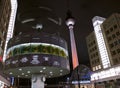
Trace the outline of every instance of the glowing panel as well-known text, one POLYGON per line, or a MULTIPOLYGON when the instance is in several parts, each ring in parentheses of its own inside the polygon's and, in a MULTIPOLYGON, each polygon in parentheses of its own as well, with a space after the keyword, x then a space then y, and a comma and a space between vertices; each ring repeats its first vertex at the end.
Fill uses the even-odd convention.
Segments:
POLYGON ((105 81, 105 79, 109 79, 108 78, 112 80, 113 79, 120 78, 120 65, 118 66, 107 69, 105 69, 101 71, 96 72, 91 75, 91 81, 97 81, 98 80, 99 81, 101 79, 105 81))
POLYGON ((101 27, 101 25, 105 19, 101 17, 96 16, 96 17, 93 18, 93 23, 95 34, 96 37, 99 50, 102 63, 103 67, 104 68, 106 68, 110 67, 110 63, 108 53, 106 48, 105 43, 102 32, 101 27))

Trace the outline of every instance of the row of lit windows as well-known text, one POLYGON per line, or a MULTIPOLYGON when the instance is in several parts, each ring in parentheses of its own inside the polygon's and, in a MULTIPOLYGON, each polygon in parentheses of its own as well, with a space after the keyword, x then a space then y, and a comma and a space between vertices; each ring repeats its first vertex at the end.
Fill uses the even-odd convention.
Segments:
POLYGON ((110 48, 112 48, 118 45, 120 45, 120 38, 119 40, 112 42, 114 43, 109 44, 110 48))
POLYGON ((108 40, 108 42, 115 39, 117 36, 120 36, 120 32, 118 31, 114 34, 113 34, 107 38, 108 40))
POLYGON ((105 34, 106 32, 106 36, 107 35, 113 32, 115 28, 116 29, 119 27, 115 24, 114 26, 107 30, 106 30, 105 34))
POLYGON ((97 65, 99 66, 96 66, 92 68, 94 72, 95 71, 98 70, 102 68, 101 65, 97 65))

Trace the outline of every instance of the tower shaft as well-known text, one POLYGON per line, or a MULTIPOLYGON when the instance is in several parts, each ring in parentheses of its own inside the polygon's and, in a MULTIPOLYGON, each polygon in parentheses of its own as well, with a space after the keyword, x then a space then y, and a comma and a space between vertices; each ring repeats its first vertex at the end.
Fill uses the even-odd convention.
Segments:
POLYGON ((78 60, 77 52, 76 47, 75 39, 74 36, 73 27, 69 27, 70 35, 71 46, 72 56, 73 69, 74 69, 79 65, 78 60))

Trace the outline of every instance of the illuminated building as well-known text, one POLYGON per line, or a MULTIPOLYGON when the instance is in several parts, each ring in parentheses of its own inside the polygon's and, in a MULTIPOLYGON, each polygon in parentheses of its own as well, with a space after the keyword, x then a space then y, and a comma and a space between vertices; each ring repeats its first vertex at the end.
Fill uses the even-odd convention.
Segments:
MULTIPOLYGON (((94 51, 97 51, 98 53, 99 58, 100 62, 99 63, 102 67, 102 69, 95 68, 97 67, 92 64, 91 67, 94 72, 91 76, 91 81, 97 83, 96 86, 101 86, 101 88, 107 87, 111 87, 110 86, 114 88, 118 87, 120 83, 119 78, 120 80, 120 29, 119 24, 120 26, 120 19, 119 21, 120 15, 120 14, 113 14, 113 15, 106 19, 106 20, 103 18, 97 16, 94 18, 93 19, 94 32, 93 32, 86 38, 87 42, 89 56, 90 58, 90 62, 93 63, 92 61, 96 58, 95 55, 96 54, 93 54, 93 57, 91 57, 92 53, 94 53, 96 53, 94 52, 90 52, 90 50, 93 50, 95 49, 92 45, 90 41, 92 41, 91 35, 94 35, 93 40, 96 40, 97 44, 94 44, 99 48, 94 51)), ((97 62, 96 60, 96 62, 95 65, 97 62)))
POLYGON ((10 15, 11 11, 11 7, 10 0, 9 1, 5 0, 0 0, 0 19, 1 17, 0 24, 0 55, 1 59, 4 51, 4 50, 6 38, 8 26, 9 24, 10 15))
POLYGON ((102 69, 102 66, 99 53, 98 50, 97 41, 95 37, 95 32, 94 31, 88 35, 86 39, 88 50, 90 62, 90 64, 93 72, 94 71, 102 69))
POLYGON ((119 17, 120 19, 120 14, 115 14, 111 15, 108 19, 107 17, 107 20, 104 21, 102 25, 104 30, 102 30, 104 35, 104 37, 106 41, 106 46, 108 50, 108 52, 110 56, 111 65, 114 66, 112 65, 116 65, 120 64, 120 22, 119 17))
POLYGON ((3 60, 4 55, 3 55, 5 51, 5 45, 6 43, 8 30, 11 17, 12 8, 11 10, 12 6, 11 0, 0 0, 0 20, 1 18, 0 23, 0 88, 2 88, 6 85, 10 85, 10 82, 5 78, 7 78, 3 73, 3 65, 2 67, 3 63, 4 59, 3 60))
MULTIPOLYGON (((7 30, 6 34, 7 32, 6 36, 5 40, 6 39, 4 44, 4 48, 3 59, 3 63, 5 61, 6 57, 6 52, 7 44, 11 37, 12 39, 13 35, 15 21, 17 9, 17 0, 9 0, 11 5, 10 11, 11 9, 11 11, 9 15, 11 15, 8 17, 10 17, 7 29, 7 30)), ((6 7, 8 7, 7 5, 6 7)))

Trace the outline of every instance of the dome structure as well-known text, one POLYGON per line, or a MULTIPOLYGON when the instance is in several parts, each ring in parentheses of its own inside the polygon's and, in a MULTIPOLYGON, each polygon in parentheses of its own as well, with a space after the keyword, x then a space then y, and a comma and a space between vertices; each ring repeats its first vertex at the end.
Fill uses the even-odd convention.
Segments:
POLYGON ((61 25, 61 18, 60 18, 57 16, 56 15, 53 10, 47 7, 43 7, 42 6, 38 7, 33 7, 31 10, 31 8, 20 12, 17 16, 17 24, 19 24, 19 26, 17 26, 22 28, 22 29, 17 28, 16 26, 16 30, 14 31, 19 32, 27 32, 32 30, 33 32, 34 30, 35 29, 45 29, 42 31, 46 31, 46 30, 50 33, 51 33, 50 31, 54 29, 58 30, 58 29, 61 25))
POLYGON ((70 79, 72 81, 79 81, 77 80, 82 81, 88 81, 89 80, 90 81, 91 70, 86 66, 81 64, 82 65, 77 66, 73 71, 70 79))

